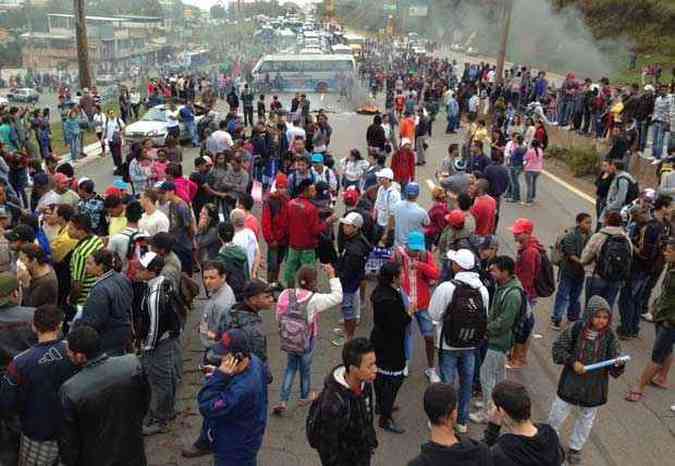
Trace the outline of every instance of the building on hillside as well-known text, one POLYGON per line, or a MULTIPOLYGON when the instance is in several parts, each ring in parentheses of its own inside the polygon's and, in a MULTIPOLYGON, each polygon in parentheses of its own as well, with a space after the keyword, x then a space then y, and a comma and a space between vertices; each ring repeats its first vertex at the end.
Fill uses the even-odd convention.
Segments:
MULTIPOLYGON (((141 16, 120 15, 111 17, 87 16, 86 21, 90 61, 96 74, 122 73, 134 66, 152 66, 164 63, 173 55, 174 49, 166 39, 166 32, 162 18, 141 16)), ((35 70, 48 71, 73 71, 77 69, 77 49, 75 37, 75 20, 72 14, 48 14, 48 33, 31 32, 22 34, 25 45, 22 52, 23 66, 35 70)))

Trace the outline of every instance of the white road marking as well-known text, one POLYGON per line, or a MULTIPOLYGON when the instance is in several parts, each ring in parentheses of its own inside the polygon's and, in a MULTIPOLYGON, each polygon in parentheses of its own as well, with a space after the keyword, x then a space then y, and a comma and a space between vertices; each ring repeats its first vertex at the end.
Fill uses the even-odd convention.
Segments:
POLYGON ((559 184, 578 196, 584 200, 594 205, 596 204, 596 200, 590 196, 566 182, 560 178, 544 170, 542 173, 553 181, 559 184))

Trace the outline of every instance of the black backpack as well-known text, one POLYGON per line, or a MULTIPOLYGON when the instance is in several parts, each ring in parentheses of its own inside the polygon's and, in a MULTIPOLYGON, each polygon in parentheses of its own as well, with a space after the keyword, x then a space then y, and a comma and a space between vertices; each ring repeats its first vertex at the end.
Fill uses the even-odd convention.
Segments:
POLYGON ((600 250, 598 256, 594 273, 609 282, 621 282, 628 278, 630 272, 632 255, 632 247, 630 242, 624 235, 612 235, 603 232, 607 237, 600 250))
POLYGON ((555 292, 556 286, 556 280, 553 266, 545 251, 540 251, 540 268, 534 279, 534 287, 538 297, 549 297, 555 292))
MULTIPOLYGON (((306 420, 306 437, 311 448, 318 449, 320 445, 323 434, 322 409, 323 401, 325 398, 325 390, 322 390, 316 398, 311 403, 306 420)), ((350 405, 344 401, 340 393, 335 392, 335 396, 339 399, 339 402, 347 407, 347 412, 345 416, 348 425, 350 414, 350 405)))
POLYGON ((621 179, 627 180, 628 186, 626 194, 626 198, 624 202, 624 206, 629 205, 639 197, 640 193, 639 183, 637 181, 633 180, 626 176, 619 176, 617 180, 617 184, 621 179))
POLYGON ((480 288, 474 288, 469 285, 457 280, 450 280, 455 287, 451 301, 444 314, 441 340, 451 347, 456 348, 468 348, 477 346, 485 340, 487 329, 487 314, 480 288))

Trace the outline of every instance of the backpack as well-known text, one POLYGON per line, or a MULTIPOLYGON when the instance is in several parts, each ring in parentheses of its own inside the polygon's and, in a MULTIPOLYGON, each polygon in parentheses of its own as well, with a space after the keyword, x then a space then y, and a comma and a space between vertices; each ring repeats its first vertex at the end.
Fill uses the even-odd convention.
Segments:
POLYGON ((309 298, 302 303, 298 303, 296 289, 289 289, 289 300, 287 312, 282 315, 279 319, 279 326, 281 345, 281 350, 288 353, 299 354, 304 354, 309 350, 311 341, 311 323, 308 321, 307 310, 308 305, 313 295, 313 292, 309 298))
POLYGON ((623 205, 629 205, 634 201, 639 198, 640 192, 639 184, 637 180, 632 180, 626 176, 619 176, 617 179, 617 184, 619 179, 625 179, 628 183, 628 188, 626 193, 626 197, 623 205))
POLYGON ((518 313, 515 318, 513 323, 512 330, 512 335, 514 336, 524 334, 523 330, 527 323, 529 316, 527 295, 523 289, 519 289, 519 293, 521 297, 521 304, 518 313))
POLYGON ((534 287, 538 297, 549 297, 555 292, 556 286, 556 280, 553 266, 545 251, 540 251, 540 267, 534 279, 534 287))
POLYGON ((566 228, 557 236, 554 243, 550 247, 550 261, 552 265, 559 267, 562 263, 564 259, 564 255, 562 251, 562 242, 565 237, 571 232, 572 229, 566 228))
MULTIPOLYGON (((320 447, 321 440, 323 436, 322 415, 322 409, 323 401, 325 398, 325 390, 322 390, 317 397, 311 403, 305 425, 306 435, 309 444, 311 448, 316 449, 320 447)), ((346 419, 348 425, 350 414, 350 407, 349 403, 346 403, 339 392, 334 392, 340 403, 347 407, 346 419)))
POLYGON ((477 346, 485 340, 487 329, 487 312, 484 305, 480 288, 474 288, 469 285, 457 280, 450 280, 455 286, 452 299, 444 314, 441 340, 451 347, 456 348, 468 348, 477 346))
POLYGON ((607 237, 599 252, 594 273, 609 282, 620 282, 628 278, 630 272, 632 255, 632 247, 630 242, 624 235, 612 235, 603 232, 607 237))

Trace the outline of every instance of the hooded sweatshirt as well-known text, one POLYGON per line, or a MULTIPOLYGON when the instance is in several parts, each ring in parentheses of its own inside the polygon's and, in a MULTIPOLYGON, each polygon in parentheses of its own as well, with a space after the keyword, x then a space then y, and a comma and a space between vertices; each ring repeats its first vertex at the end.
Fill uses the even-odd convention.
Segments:
POLYGON ((414 459, 408 463, 408 466, 444 466, 448 465, 459 466, 485 466, 492 465, 489 448, 483 443, 468 438, 463 440, 450 447, 444 446, 431 441, 426 443, 421 446, 421 453, 414 459))
POLYGON ((546 424, 535 424, 538 430, 536 435, 532 437, 507 433, 499 436, 500 426, 493 424, 489 424, 485 432, 484 441, 491 446, 492 457, 494 466, 560 466, 565 458, 560 445, 559 438, 554 429, 546 424))
POLYGON ((624 366, 617 367, 613 366, 579 374, 574 371, 573 366, 576 361, 587 365, 615 358, 621 354, 620 344, 611 326, 611 316, 610 307, 606 300, 599 296, 592 296, 589 300, 584 313, 584 321, 578 321, 564 330, 553 344, 552 349, 553 362, 564 366, 559 381, 557 394, 559 398, 570 404, 585 407, 596 407, 606 404, 608 392, 608 376, 617 377, 623 373, 624 366), (600 311, 608 312, 610 319, 606 328, 598 331, 592 328, 592 319, 600 311))
POLYGON ((537 297, 537 294, 534 285, 535 278, 541 267, 541 254, 545 252, 543 247, 536 237, 532 236, 520 247, 518 253, 515 272, 527 294, 528 298, 533 299, 537 297))

